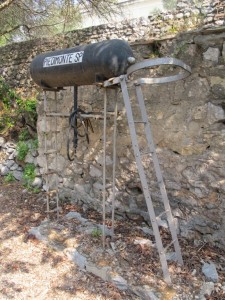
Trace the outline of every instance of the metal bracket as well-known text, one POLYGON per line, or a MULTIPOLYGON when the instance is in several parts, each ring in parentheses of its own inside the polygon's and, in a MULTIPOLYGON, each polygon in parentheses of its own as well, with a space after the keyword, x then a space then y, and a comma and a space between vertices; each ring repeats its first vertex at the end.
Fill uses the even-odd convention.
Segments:
POLYGON ((183 70, 179 71, 177 75, 166 76, 154 78, 140 78, 134 81, 135 84, 147 84, 166 83, 171 82, 183 79, 190 75, 191 71, 191 68, 187 65, 181 61, 175 58, 159 58, 155 59, 149 59, 142 62, 137 63, 129 67, 127 71, 127 76, 130 80, 130 76, 135 72, 142 69, 149 68, 162 65, 170 65, 174 66, 179 67, 183 70), (185 72, 183 72, 184 69, 185 72))

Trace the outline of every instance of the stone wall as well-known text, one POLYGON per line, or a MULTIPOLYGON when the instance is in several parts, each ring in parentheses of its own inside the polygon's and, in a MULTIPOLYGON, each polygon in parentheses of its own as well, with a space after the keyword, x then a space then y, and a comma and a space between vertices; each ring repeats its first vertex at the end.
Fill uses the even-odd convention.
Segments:
POLYGON ((143 18, 128 20, 114 24, 114 23, 91 27, 80 30, 68 32, 64 35, 58 35, 51 38, 45 38, 19 43, 15 43, 4 47, 0 47, 0 76, 4 77, 11 87, 15 87, 24 96, 36 94, 36 89, 30 77, 29 68, 30 63, 37 54, 58 49, 70 47, 81 44, 93 43, 107 39, 119 38, 127 41, 131 44, 150 43, 162 39, 175 37, 179 32, 188 31, 198 28, 212 28, 225 25, 225 21, 223 15, 224 9, 222 0, 215 1, 211 0, 197 1, 179 0, 177 6, 176 10, 152 15, 147 18, 143 18))
MULTIPOLYGON (((216 243, 221 246, 225 244, 224 236, 225 222, 224 215, 225 201, 224 178, 225 170, 224 166, 225 158, 223 149, 225 134, 224 122, 225 92, 224 80, 225 74, 224 56, 225 48, 225 34, 220 32, 212 34, 206 32, 198 34, 180 35, 178 39, 160 41, 157 52, 167 56, 173 56, 174 54, 192 67, 192 75, 185 79, 175 83, 147 86, 143 88, 148 113, 151 124, 159 158, 170 201, 176 217, 181 235, 216 243)), ((68 127, 68 120, 64 119, 58 123, 61 132, 58 137, 58 149, 60 153, 58 157, 58 168, 60 172, 60 192, 61 199, 71 199, 85 208, 92 207, 101 210, 102 191, 102 143, 103 125, 102 120, 92 120, 94 132, 90 134, 90 144, 80 137, 76 160, 71 163, 66 160, 66 134, 68 127)), ((138 214, 148 223, 148 217, 144 199, 135 165, 123 102, 120 95, 119 108, 120 114, 118 120, 116 189, 116 215, 136 218, 138 214)), ((86 111, 103 111, 103 96, 102 91, 95 87, 79 87, 79 106, 86 111)), ((112 195, 112 142, 113 120, 109 120, 107 130, 107 207, 109 212, 112 195)), ((69 112, 73 103, 72 88, 67 88, 66 91, 61 91, 58 96, 58 111, 69 112)), ((148 174, 153 199, 156 203, 160 197, 154 173, 151 167, 151 162, 147 158, 144 163, 148 174)), ((147 45, 132 46, 136 57, 142 61, 144 55, 152 53, 152 49, 147 45)), ((38 128, 40 145, 43 145, 43 129, 42 104, 40 104, 38 128)), ((43 173, 46 162, 43 155, 43 147, 40 147, 38 162, 43 173)), ((54 93, 49 91, 48 98, 49 109, 54 111, 55 107, 54 93)), ((49 132, 48 141, 48 148, 54 148, 54 135, 49 132)), ((109 111, 113 110, 113 92, 109 92, 109 111)), ((55 161, 55 155, 49 158, 49 167, 54 169, 55 161)), ((145 150, 146 145, 139 129, 141 149, 145 150)), ((131 98, 134 106, 134 91, 130 89, 131 98)), ((48 127, 49 131, 54 128, 53 124, 48 127)), ((151 72, 140 75, 151 76, 151 72)), ((158 71, 163 74, 164 68, 158 71)))
MULTIPOLYGON (((192 67, 192 75, 186 79, 175 83, 143 87, 147 109, 162 170, 171 204, 181 235, 214 243, 224 247, 225 243, 224 235, 225 223, 224 213, 225 207, 224 170, 225 155, 223 149, 225 133, 224 126, 225 91, 224 78, 225 36, 224 27, 217 27, 225 22, 216 18, 217 10, 215 1, 203 1, 201 7, 188 6, 189 1, 179 1, 177 11, 132 21, 126 24, 106 25, 69 33, 64 37, 60 37, 27 42, 0 48, 0 68, 4 77, 11 85, 21 89, 26 95, 35 90, 29 75, 29 64, 33 56, 40 52, 111 38, 123 38, 131 43, 137 61, 160 56, 172 56, 181 59, 192 67), (186 32, 185 28, 191 21, 194 27, 201 21, 201 29, 186 32), (172 27, 165 32, 167 25, 172 27), (199 19, 199 11, 203 14, 199 19)), ((76 160, 71 163, 66 159, 66 134, 68 130, 68 119, 57 119, 57 125, 59 129, 57 148, 59 152, 57 163, 60 174, 59 180, 60 196, 62 200, 71 200, 83 206, 84 210, 92 207, 101 210, 102 190, 102 120, 92 120, 94 132, 90 136, 89 146, 84 139, 80 137, 76 160)), ((117 145, 116 212, 117 217, 141 218, 148 223, 148 217, 133 154, 123 102, 120 94, 117 145)), ((96 87, 79 87, 79 106, 86 111, 103 111, 103 91, 96 87)), ((70 113, 73 103, 72 87, 58 93, 57 108, 53 91, 47 94, 48 110, 70 113)), ((107 129, 107 208, 109 212, 112 195, 111 179, 112 169, 112 139, 113 121, 109 119, 107 129)), ((40 95, 38 110, 38 133, 40 146, 37 162, 42 174, 46 163, 44 155, 44 142, 43 99, 40 95)), ((159 193, 153 172, 149 165, 150 161, 146 159, 145 164, 154 201, 159 203, 159 193)), ((47 125, 48 149, 54 148, 55 141, 53 131, 56 126, 56 120, 51 119, 47 125)), ((52 153, 48 161, 50 169, 55 169, 56 158, 52 153)), ((108 111, 112 111, 114 95, 110 90, 108 111)), ((140 76, 154 76, 155 70, 140 74, 140 76)), ((146 147, 139 129, 141 149, 146 147)), ((134 91, 130 90, 131 98, 134 105, 134 91)), ((161 67, 158 71, 161 75, 166 71, 161 67)), ((56 180, 53 175, 50 184, 56 180)), ((158 203, 159 212, 162 207, 158 203)))

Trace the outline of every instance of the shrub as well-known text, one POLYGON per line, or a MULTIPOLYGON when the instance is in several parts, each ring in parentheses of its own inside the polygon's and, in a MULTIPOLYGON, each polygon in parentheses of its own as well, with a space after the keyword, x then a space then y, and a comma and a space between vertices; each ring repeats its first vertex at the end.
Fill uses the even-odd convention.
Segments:
POLYGON ((98 228, 94 228, 91 233, 91 236, 95 238, 99 238, 102 234, 102 231, 98 228))
POLYGON ((27 128, 23 128, 25 129, 22 129, 19 135, 19 141, 27 141, 30 137, 30 136, 29 132, 27 128))
POLYGON ((29 163, 25 165, 23 176, 24 185, 29 188, 31 188, 31 185, 34 180, 36 176, 35 165, 31 163, 29 163))
POLYGON ((16 180, 11 172, 9 173, 4 177, 4 181, 7 182, 12 182, 16 180))
POLYGON ((18 160, 24 161, 25 158, 29 150, 29 147, 27 143, 23 141, 19 141, 16 148, 17 152, 17 156, 18 160))
POLYGON ((17 94, 15 90, 11 89, 7 83, 6 83, 2 77, 0 77, 0 132, 3 134, 9 133, 13 127, 17 124, 17 121, 21 121, 21 116, 24 123, 29 124, 34 130, 36 127, 37 115, 36 108, 37 100, 33 98, 31 99, 23 99, 17 94))

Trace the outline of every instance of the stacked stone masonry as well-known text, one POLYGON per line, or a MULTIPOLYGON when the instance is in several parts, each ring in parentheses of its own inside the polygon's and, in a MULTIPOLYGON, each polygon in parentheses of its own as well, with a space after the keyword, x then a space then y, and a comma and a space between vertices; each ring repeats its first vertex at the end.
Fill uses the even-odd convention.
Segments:
MULTIPOLYGON (((127 21, 117 24, 108 24, 67 33, 65 36, 58 36, 51 39, 43 39, 10 45, 0 48, 0 66, 1 74, 10 85, 17 88, 25 95, 36 94, 35 87, 29 75, 29 64, 36 54, 61 48, 108 39, 117 38, 127 40, 131 45, 137 61, 158 57, 177 57, 192 67, 192 74, 187 79, 169 84, 147 86, 143 88, 147 109, 168 194, 180 234, 196 240, 214 243, 221 247, 225 246, 224 232, 225 228, 225 166, 224 142, 225 138, 225 35, 224 18, 221 17, 223 1, 199 1, 199 5, 194 6, 190 1, 179 1, 176 10, 151 16, 147 19, 142 19, 127 21)), ((102 120, 92 120, 94 132, 90 136, 89 146, 84 139, 80 137, 76 160, 71 163, 66 158, 66 134, 68 130, 68 119, 58 118, 57 125, 60 129, 57 146, 59 153, 57 162, 60 173, 59 184, 61 201, 68 199, 82 205, 84 209, 91 207, 101 210, 102 204, 102 144, 103 124, 102 120)), ((149 223, 147 211, 134 160, 123 101, 120 95, 119 106, 117 147, 116 196, 116 216, 132 218, 138 216, 149 223)), ((79 106, 87 112, 103 111, 103 91, 95 86, 79 87, 79 106)), ((111 185, 112 165, 112 148, 113 120, 109 119, 107 129, 107 211, 111 210, 112 189, 111 185)), ((38 109, 38 120, 39 154, 37 158, 37 164, 42 174, 46 163, 44 153, 44 138, 43 97, 40 93, 38 109)), ((73 89, 72 87, 58 93, 58 111, 69 113, 73 105, 73 89)), ((151 167, 151 162, 147 157, 144 163, 147 171, 154 202, 159 203, 159 193, 154 173, 151 167)), ((54 138, 55 120, 49 120, 47 125, 48 149, 54 148, 54 138)), ((156 71, 161 75, 175 70, 162 68, 140 72, 140 76, 154 76, 156 71)), ((54 111, 55 107, 54 92, 47 92, 48 110, 54 111)), ((109 90, 109 105, 108 110, 112 111, 114 103, 114 94, 109 90)), ((49 169, 55 169, 55 155, 49 155, 49 169)), ((141 129, 138 129, 141 147, 144 151, 146 145, 141 135, 141 129)), ((135 92, 131 89, 130 94, 133 103, 135 92)), ((51 177, 50 184, 54 182, 54 177, 51 177)), ((157 209, 161 211, 160 204, 157 209)))

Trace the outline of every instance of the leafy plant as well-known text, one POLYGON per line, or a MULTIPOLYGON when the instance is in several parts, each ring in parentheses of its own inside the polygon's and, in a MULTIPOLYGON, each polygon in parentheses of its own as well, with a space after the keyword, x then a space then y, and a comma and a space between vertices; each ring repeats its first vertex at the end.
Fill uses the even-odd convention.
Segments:
POLYGON ((99 238, 102 234, 101 230, 98 228, 94 228, 91 233, 91 236, 95 238, 99 238))
POLYGON ((41 190, 37 187, 31 187, 33 188, 28 188, 34 193, 39 193, 40 191, 41 190))
POLYGON ((32 188, 32 183, 34 180, 36 176, 35 165, 31 163, 27 163, 29 164, 26 164, 24 169, 23 176, 24 185, 29 188, 32 188))
POLYGON ((167 10, 173 10, 175 9, 177 4, 177 0, 163 0, 163 7, 167 10))
MULTIPOLYGON (((34 128, 36 127, 37 115, 36 108, 37 100, 33 98, 31 99, 23 99, 17 95, 16 91, 9 87, 2 77, 0 77, 0 132, 3 134, 9 133, 12 128, 17 124, 17 121, 23 119, 23 123, 24 122, 34 128)), ((22 139, 23 141, 23 136, 22 139)))
POLYGON ((22 129, 19 135, 19 141, 25 141, 29 140, 30 136, 29 132, 27 128, 23 128, 25 129, 22 129))
POLYGON ((24 112, 23 111, 36 113, 36 108, 37 100, 35 99, 24 99, 18 98, 16 101, 17 104, 20 111, 20 112, 24 112))
POLYGON ((23 141, 19 141, 17 144, 16 151, 17 149, 17 156, 18 160, 24 161, 25 158, 28 153, 29 149, 29 147, 27 143, 23 141))
POLYGON ((5 108, 8 108, 14 103, 17 98, 17 96, 14 90, 12 90, 9 86, 4 80, 1 76, 0 79, 0 99, 3 103, 5 108))
POLYGON ((12 182, 16 180, 12 173, 10 172, 4 177, 4 181, 7 182, 12 182))
POLYGON ((38 139, 37 138, 33 140, 31 140, 31 145, 30 143, 31 149, 32 150, 37 150, 38 148, 39 142, 38 144, 38 139))

